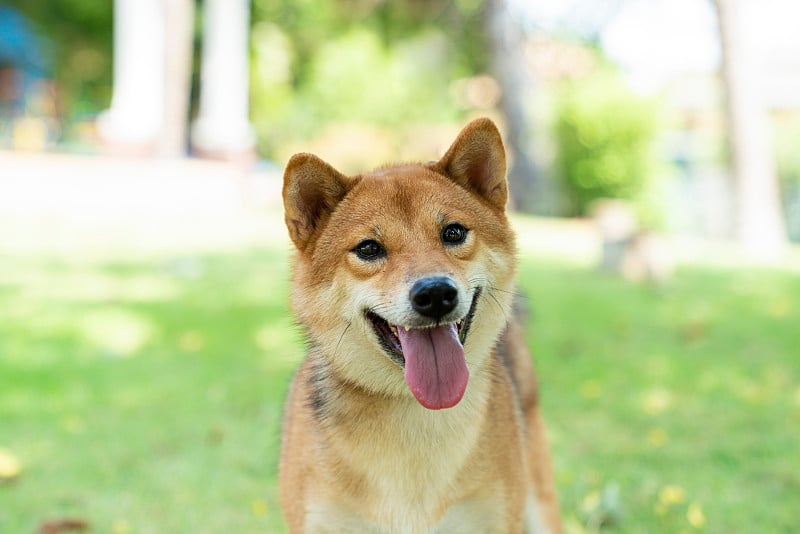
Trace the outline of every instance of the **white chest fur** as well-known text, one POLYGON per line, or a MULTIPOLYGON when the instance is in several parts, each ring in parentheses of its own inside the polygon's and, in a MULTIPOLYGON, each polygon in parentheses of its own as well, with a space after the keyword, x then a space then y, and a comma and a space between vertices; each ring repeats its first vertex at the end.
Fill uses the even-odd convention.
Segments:
POLYGON ((478 494, 466 491, 458 477, 469 461, 478 443, 486 408, 485 393, 489 383, 474 379, 461 402, 449 410, 431 411, 423 408, 412 399, 399 401, 378 419, 374 415, 357 423, 359 429, 370 428, 367 440, 363 433, 332 432, 329 436, 330 453, 334 455, 365 482, 367 496, 363 502, 348 503, 336 495, 318 495, 309 502, 307 521, 310 532, 372 532, 405 534, 439 532, 490 532, 502 522, 503 510, 502 492, 499 488, 483 487, 478 494))

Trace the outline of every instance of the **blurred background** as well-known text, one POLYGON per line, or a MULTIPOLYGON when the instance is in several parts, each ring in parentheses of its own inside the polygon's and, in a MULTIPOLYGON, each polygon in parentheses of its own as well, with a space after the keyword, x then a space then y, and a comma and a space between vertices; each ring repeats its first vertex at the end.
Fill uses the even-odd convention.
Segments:
POLYGON ((388 161, 437 159, 469 119, 488 115, 501 126, 509 158, 512 216, 521 244, 520 284, 531 310, 528 329, 553 444, 558 484, 567 532, 797 532, 796 504, 800 489, 800 246, 800 4, 793 0, 550 0, 0 0, 0 532, 284 532, 277 501, 276 464, 283 396, 304 345, 286 310, 290 245, 283 226, 280 194, 282 167, 295 151, 312 151, 344 172, 356 173, 388 161))

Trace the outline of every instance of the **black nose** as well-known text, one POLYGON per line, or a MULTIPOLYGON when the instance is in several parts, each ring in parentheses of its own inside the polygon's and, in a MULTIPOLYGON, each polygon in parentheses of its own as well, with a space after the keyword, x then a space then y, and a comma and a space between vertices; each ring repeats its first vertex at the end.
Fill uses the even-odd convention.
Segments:
POLYGON ((458 303, 458 288, 450 278, 444 277, 431 277, 418 280, 412 287, 410 291, 410 298, 414 310, 423 315, 438 320, 455 308, 458 303))

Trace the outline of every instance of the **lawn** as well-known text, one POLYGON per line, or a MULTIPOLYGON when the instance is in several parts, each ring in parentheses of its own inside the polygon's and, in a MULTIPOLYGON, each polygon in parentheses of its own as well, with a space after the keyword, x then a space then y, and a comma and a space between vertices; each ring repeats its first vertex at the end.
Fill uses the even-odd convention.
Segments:
MULTIPOLYGON (((284 532, 277 502, 276 469, 281 408, 288 381, 302 354, 302 342, 287 313, 287 255, 281 246, 207 255, 152 255, 135 260, 92 260, 43 254, 0 256, 0 465, 17 459, 22 467, 16 477, 0 482, 0 533, 31 533, 48 521, 71 518, 88 522, 93 532, 128 533, 239 532, 284 532)), ((519 277, 530 308, 528 339, 535 355, 554 454, 560 496, 568 531, 764 533, 799 531, 800 470, 800 277, 778 271, 685 269, 663 287, 639 286, 573 264, 526 258, 519 277)))

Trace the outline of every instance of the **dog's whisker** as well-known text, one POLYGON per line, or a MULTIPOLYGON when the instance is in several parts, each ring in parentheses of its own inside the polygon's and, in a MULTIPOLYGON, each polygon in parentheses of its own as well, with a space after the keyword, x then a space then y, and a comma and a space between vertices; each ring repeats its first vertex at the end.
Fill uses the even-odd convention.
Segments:
POLYGON ((504 318, 507 323, 508 321, 508 317, 506 311, 502 305, 499 301, 495 296, 492 291, 488 291, 487 294, 495 303, 503 315, 504 318))
POLYGON ((468 283, 473 290, 477 287, 482 287, 492 291, 496 291, 502 293, 525 299, 529 298, 525 294, 519 291, 511 290, 501 289, 490 283, 487 278, 480 276, 476 276, 468 279, 468 283))
POLYGON ((517 291, 513 291, 501 289, 494 287, 490 287, 490 290, 494 292, 498 292, 511 295, 517 297, 524 299, 525 299, 529 298, 525 294, 517 291))
POLYGON ((338 340, 333 352, 334 356, 338 353, 338 350, 343 338, 352 324, 352 321, 348 321, 343 331, 338 340))

